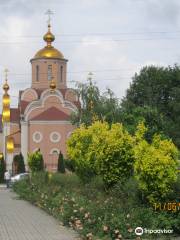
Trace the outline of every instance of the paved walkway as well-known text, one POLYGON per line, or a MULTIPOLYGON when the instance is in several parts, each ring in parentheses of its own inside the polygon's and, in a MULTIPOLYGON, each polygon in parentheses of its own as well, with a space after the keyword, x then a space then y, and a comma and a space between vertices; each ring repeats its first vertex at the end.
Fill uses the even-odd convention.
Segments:
POLYGON ((16 194, 8 190, 6 190, 4 186, 0 186, 0 240, 72 240, 77 239, 77 235, 72 231, 62 226, 52 217, 47 214, 42 210, 34 206, 29 203, 22 200, 17 199, 16 194))

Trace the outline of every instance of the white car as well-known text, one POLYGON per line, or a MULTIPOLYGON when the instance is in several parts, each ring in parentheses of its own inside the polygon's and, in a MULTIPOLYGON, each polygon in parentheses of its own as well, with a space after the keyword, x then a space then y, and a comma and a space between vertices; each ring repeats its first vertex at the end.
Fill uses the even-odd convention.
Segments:
POLYGON ((26 179, 29 177, 29 173, 20 173, 22 174, 18 174, 12 177, 11 178, 11 182, 12 184, 16 182, 21 180, 26 179))

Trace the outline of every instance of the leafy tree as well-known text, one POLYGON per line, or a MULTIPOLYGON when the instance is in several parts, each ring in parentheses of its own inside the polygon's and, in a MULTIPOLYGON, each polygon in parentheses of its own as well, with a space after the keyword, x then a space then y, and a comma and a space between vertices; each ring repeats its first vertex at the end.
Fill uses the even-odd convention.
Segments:
POLYGON ((180 67, 176 65, 172 67, 159 67, 153 66, 145 67, 141 70, 139 74, 134 74, 133 81, 128 90, 126 96, 123 100, 121 105, 122 107, 122 120, 126 125, 127 127, 132 128, 136 125, 137 119, 137 114, 134 112, 141 110, 140 116, 144 117, 145 120, 148 124, 148 134, 152 136, 155 131, 159 132, 163 131, 166 136, 172 138, 175 144, 180 147, 180 85, 180 67), (126 123, 126 119, 131 120, 131 123, 126 123), (147 120, 151 115, 152 121, 147 120))
POLYGON ((77 128, 68 141, 68 154, 71 160, 75 161, 75 168, 78 175, 85 181, 90 180, 90 178, 97 174, 101 175, 106 185, 110 186, 114 184, 119 181, 123 182, 127 178, 132 175, 133 169, 133 139, 123 127, 121 124, 114 124, 110 127, 108 123, 104 122, 100 122, 96 122, 91 125, 93 126, 85 127, 83 124, 78 130, 77 128))
POLYGON ((58 172, 63 173, 65 173, 65 167, 64 158, 62 152, 60 151, 58 159, 58 172))
POLYGON ((0 160, 0 183, 3 183, 4 181, 4 174, 6 169, 5 160, 4 162, 4 157, 2 156, 0 160))
POLYGON ((95 120, 107 121, 110 124, 114 123, 120 120, 120 107, 119 100, 115 97, 113 92, 109 89, 105 92, 101 94, 97 86, 90 80, 85 84, 81 84, 83 83, 77 85, 77 90, 81 104, 81 108, 79 110, 77 114, 73 114, 71 118, 73 124, 79 125, 84 123, 87 126, 91 125, 95 120))
POLYGON ((177 167, 178 151, 174 144, 169 140, 162 140, 160 135, 154 135, 153 139, 151 144, 144 139, 144 135, 147 129, 142 122, 138 127, 135 138, 136 140, 136 145, 134 148, 134 154, 135 158, 134 169, 135 178, 137 179, 139 186, 150 203, 152 203, 165 198, 173 189, 172 185, 176 182, 177 178, 177 167))
POLYGON ((164 126, 165 122, 164 118, 162 114, 158 112, 157 108, 153 108, 148 106, 143 106, 145 107, 136 107, 123 110, 122 109, 121 116, 121 121, 123 124, 127 129, 129 133, 134 134, 136 130, 136 128, 139 122, 144 121, 145 121, 147 127, 147 131, 145 134, 146 139, 149 141, 151 141, 154 134, 158 133, 162 135, 164 135, 163 130, 164 132, 164 126))
POLYGON ((44 169, 44 164, 43 157, 40 151, 39 149, 38 151, 34 152, 36 153, 28 154, 28 164, 32 172, 34 172, 43 171, 44 169))

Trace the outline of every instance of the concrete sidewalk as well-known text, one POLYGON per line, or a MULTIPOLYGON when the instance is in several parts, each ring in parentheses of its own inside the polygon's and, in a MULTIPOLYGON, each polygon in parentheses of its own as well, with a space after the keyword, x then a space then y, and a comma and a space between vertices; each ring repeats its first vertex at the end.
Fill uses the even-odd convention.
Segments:
POLYGON ((29 203, 22 200, 17 199, 16 194, 6 189, 5 185, 1 185, 0 188, 0 240, 73 240, 79 237, 72 231, 62 226, 52 217, 47 214, 42 210, 34 206, 29 203))

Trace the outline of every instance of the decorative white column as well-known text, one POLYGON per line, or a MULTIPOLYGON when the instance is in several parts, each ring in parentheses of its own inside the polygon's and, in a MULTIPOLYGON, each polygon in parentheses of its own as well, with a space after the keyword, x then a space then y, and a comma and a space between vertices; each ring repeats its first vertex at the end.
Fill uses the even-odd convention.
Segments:
POLYGON ((14 154, 12 153, 7 153, 6 158, 6 170, 9 170, 12 175, 12 166, 14 154))
POLYGON ((7 145, 6 147, 7 143, 7 136, 10 135, 10 123, 8 122, 4 122, 3 125, 3 153, 6 164, 7 162, 7 145))
POLYGON ((28 123, 24 121, 21 121, 21 152, 24 158, 24 161, 26 169, 27 171, 28 167, 27 157, 28 151, 28 123))

